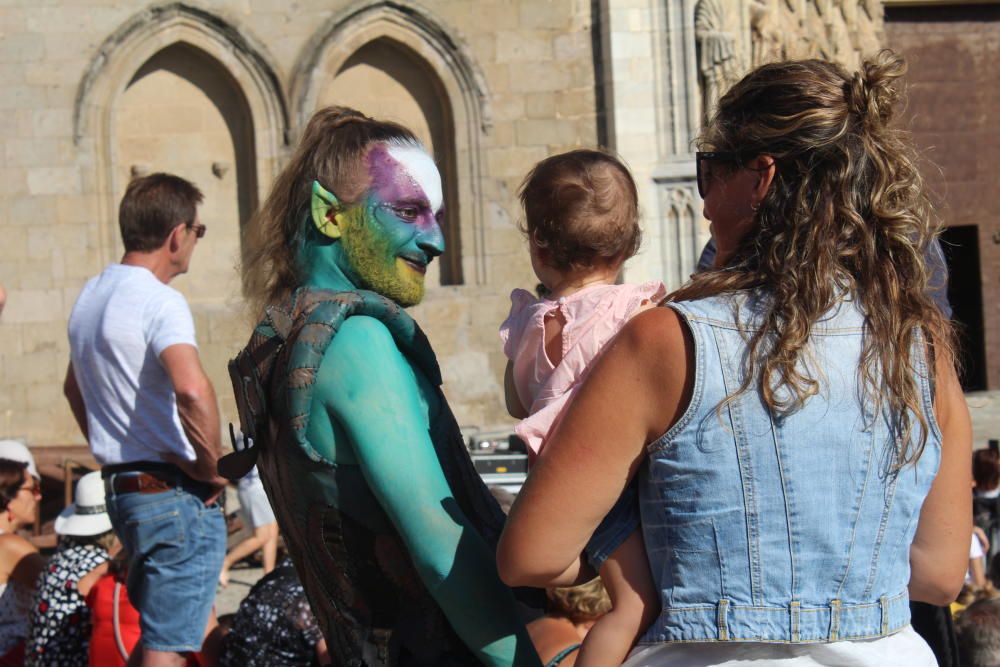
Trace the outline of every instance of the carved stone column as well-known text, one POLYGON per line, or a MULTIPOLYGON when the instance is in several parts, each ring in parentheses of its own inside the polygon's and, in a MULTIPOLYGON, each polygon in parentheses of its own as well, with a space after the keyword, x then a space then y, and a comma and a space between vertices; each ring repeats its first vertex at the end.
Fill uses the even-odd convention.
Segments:
POLYGON ((700 86, 701 84, 703 119, 710 118, 718 100, 743 72, 745 65, 739 49, 742 9, 741 4, 733 0, 697 0, 694 18, 700 86))
POLYGON ((696 0, 649 0, 639 3, 634 0, 603 0, 599 17, 602 36, 603 85, 599 99, 604 99, 607 134, 603 141, 622 156, 634 173, 639 189, 644 237, 642 252, 626 266, 625 279, 631 282, 661 278, 670 288, 681 284, 693 269, 700 246, 707 238, 707 227, 703 222, 695 185, 694 144, 702 110, 694 21, 696 0))
POLYGON ((670 288, 679 286, 693 273, 699 254, 709 235, 695 181, 694 146, 704 118, 722 93, 751 67, 776 60, 807 57, 824 53, 852 69, 882 38, 881 2, 877 0, 597 0, 595 15, 595 40, 602 142, 624 158, 635 175, 639 189, 644 235, 643 250, 626 266, 625 277, 629 282, 661 278, 670 288))

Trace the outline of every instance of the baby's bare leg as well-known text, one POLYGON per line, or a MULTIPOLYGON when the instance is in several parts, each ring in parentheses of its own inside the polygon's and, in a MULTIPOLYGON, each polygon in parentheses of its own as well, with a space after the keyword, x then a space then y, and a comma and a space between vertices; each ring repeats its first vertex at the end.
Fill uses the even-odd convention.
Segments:
POLYGON ((575 667, 607 667, 621 664, 642 632, 653 622, 660 610, 660 601, 650 572, 641 532, 637 529, 610 555, 601 568, 600 575, 613 605, 612 611, 600 618, 586 635, 575 667))

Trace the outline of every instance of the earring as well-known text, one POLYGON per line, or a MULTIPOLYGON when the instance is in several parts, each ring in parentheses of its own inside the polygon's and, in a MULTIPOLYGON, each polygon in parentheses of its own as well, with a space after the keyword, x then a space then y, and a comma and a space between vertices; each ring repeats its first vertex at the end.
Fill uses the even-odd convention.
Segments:
POLYGON ((751 204, 751 207, 750 207, 753 212, 757 212, 759 209, 760 205, 759 203, 757 204, 751 204))

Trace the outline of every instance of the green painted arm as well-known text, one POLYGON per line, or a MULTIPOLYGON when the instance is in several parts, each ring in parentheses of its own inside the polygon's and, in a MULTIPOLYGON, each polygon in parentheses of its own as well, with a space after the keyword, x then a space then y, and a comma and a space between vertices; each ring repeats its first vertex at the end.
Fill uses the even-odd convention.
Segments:
POLYGON ((369 486, 403 539, 419 575, 460 637, 484 665, 532 666, 541 664, 517 614, 513 594, 500 580, 496 570, 494 553, 473 529, 458 508, 439 465, 429 433, 428 406, 414 368, 399 351, 385 326, 371 317, 357 316, 347 319, 327 349, 317 378, 316 395, 353 442, 354 453, 369 486))

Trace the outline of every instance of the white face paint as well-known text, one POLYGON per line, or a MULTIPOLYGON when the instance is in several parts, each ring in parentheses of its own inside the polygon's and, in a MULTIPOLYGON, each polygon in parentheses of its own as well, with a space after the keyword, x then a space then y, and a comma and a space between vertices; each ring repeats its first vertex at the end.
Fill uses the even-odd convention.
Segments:
POLYGON ((439 211, 443 205, 443 190, 440 174, 432 158, 421 148, 413 146, 388 146, 388 154, 402 166, 424 193, 430 205, 431 210, 435 212, 439 211))

